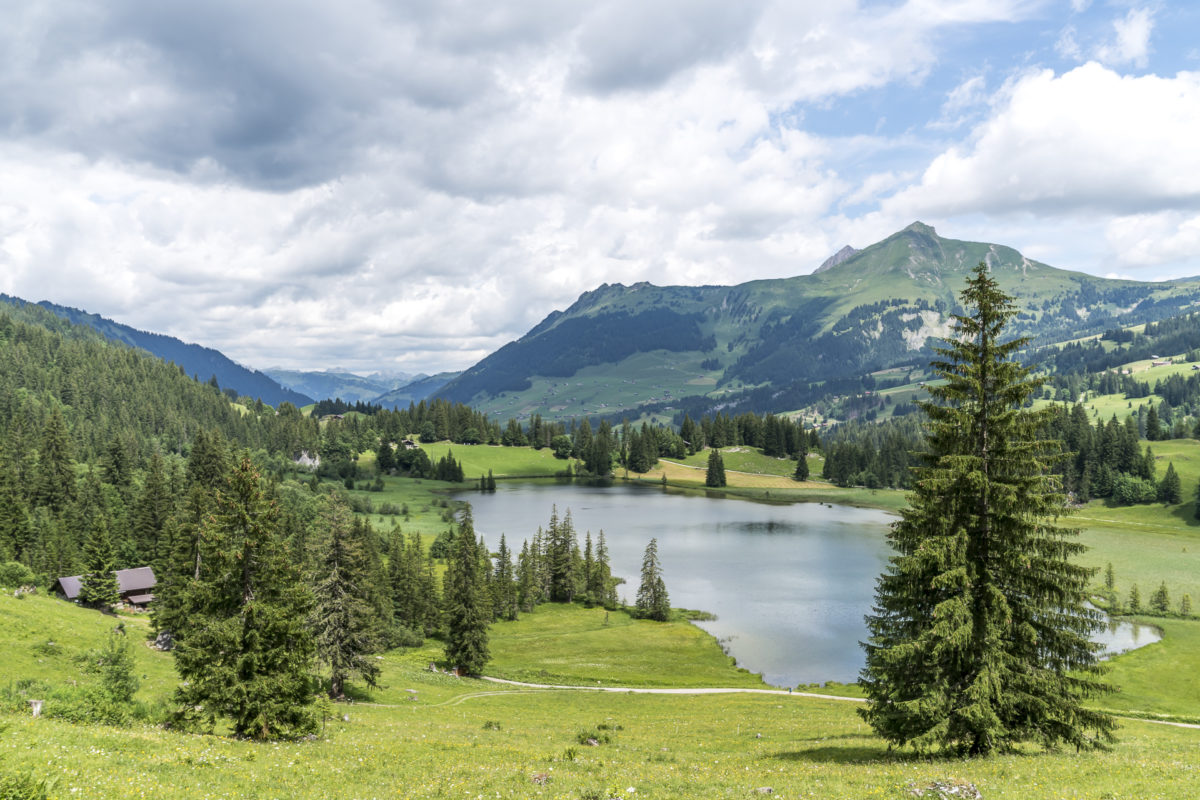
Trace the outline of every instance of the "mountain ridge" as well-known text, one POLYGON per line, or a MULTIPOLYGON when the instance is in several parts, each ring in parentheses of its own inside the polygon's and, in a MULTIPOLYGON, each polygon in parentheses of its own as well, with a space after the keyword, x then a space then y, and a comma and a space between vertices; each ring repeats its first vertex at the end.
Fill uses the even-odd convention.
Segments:
POLYGON ((56 304, 46 300, 35 302, 0 293, 0 302, 18 306, 23 304, 38 306, 72 323, 87 326, 107 338, 145 351, 165 361, 174 363, 199 380, 215 377, 222 388, 233 389, 240 395, 263 399, 264 403, 276 407, 282 402, 289 402, 299 407, 313 402, 312 398, 285 388, 262 372, 242 366, 215 349, 191 343, 163 334, 140 330, 84 310, 56 304))
POLYGON ((947 334, 965 276, 980 261, 987 263, 1003 289, 1017 298, 1019 310, 1012 332, 1047 342, 1108 325, 1153 321, 1200 303, 1200 279, 1154 283, 1103 278, 1053 267, 1005 245, 949 239, 919 220, 861 250, 843 248, 813 273, 786 278, 760 279, 729 286, 675 286, 604 284, 582 294, 564 310, 551 312, 526 334, 475 364, 438 392, 437 397, 472 404, 492 414, 557 416, 639 414, 647 408, 668 409, 685 397, 706 409, 752 399, 757 411, 781 411, 816 383, 848 380, 865 372, 930 358, 930 343, 947 334))

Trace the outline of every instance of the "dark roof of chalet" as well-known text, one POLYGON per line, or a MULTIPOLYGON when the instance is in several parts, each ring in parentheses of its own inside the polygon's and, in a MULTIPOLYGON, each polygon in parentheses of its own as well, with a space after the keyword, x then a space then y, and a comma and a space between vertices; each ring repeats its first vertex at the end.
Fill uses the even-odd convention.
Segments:
MULTIPOLYGON (((117 570, 115 574, 118 582, 118 591, 122 596, 133 591, 143 595, 156 586, 156 579, 150 566, 121 570, 117 570)), ((62 590, 67 599, 73 600, 78 597, 81 585, 81 575, 58 578, 57 584, 62 590)))

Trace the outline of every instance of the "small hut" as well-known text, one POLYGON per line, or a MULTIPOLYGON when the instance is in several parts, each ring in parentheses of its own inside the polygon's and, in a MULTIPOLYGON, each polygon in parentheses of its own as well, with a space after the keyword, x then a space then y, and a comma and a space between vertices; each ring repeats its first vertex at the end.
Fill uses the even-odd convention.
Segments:
MULTIPOLYGON (((156 585, 156 578, 150 566, 115 571, 121 602, 139 608, 144 608, 154 599, 153 590, 156 585)), ((80 592, 82 576, 60 577, 52 587, 52 591, 67 600, 76 601, 80 592)))

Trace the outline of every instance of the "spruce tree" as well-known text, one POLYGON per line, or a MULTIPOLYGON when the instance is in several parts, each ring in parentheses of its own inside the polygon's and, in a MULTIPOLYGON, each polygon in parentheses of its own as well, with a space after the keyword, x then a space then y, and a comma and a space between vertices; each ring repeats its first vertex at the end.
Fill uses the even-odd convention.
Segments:
POLYGON ((81 576, 81 584, 78 599, 81 604, 103 610, 109 610, 120 601, 118 582, 115 574, 116 556, 107 525, 103 517, 98 515, 93 518, 91 531, 85 546, 84 557, 87 571, 81 576))
POLYGON ((286 548, 279 530, 279 511, 274 501, 266 496, 259 474, 247 457, 243 459, 216 493, 214 510, 203 520, 199 536, 198 575, 183 588, 179 614, 175 616, 175 660, 182 682, 176 693, 180 723, 213 726, 217 717, 229 718, 234 735, 260 739, 285 738, 307 734, 315 729, 309 678, 314 654, 313 638, 308 623, 313 601, 311 592, 287 557, 286 548))
POLYGON ((505 535, 501 534, 492 583, 493 600, 492 604, 495 617, 502 620, 513 620, 517 619, 519 607, 518 600, 518 587, 512 561, 512 554, 507 544, 505 535))
POLYGON ((1172 462, 1169 462, 1168 468, 1158 488, 1158 498, 1163 504, 1172 505, 1182 502, 1182 491, 1180 478, 1176 472, 1172 462))
POLYGON ((66 422, 60 410, 56 407, 47 420, 40 447, 37 468, 37 476, 33 494, 35 503, 57 513, 63 512, 74 497, 75 476, 70 435, 66 422))
POLYGON ((710 451, 708 459, 706 472, 705 485, 709 487, 723 487, 727 485, 723 460, 720 450, 715 448, 710 451))
POLYGON ((807 481, 810 473, 809 466, 806 453, 801 453, 798 458, 796 468, 793 475, 794 480, 799 481, 807 481))
POLYGON ((350 512, 342 500, 331 500, 320 520, 321 531, 315 544, 317 567, 313 582, 315 606, 310 620, 314 632, 317 655, 330 669, 329 695, 333 698, 343 697, 345 681, 352 675, 359 675, 371 688, 377 685, 379 667, 371 655, 380 648, 379 632, 374 624, 379 615, 369 602, 371 574, 369 561, 360 528, 352 523, 350 512))
POLYGON ((1190 594, 1186 593, 1182 595, 1179 605, 1179 615, 1182 617, 1189 617, 1192 612, 1192 602, 1190 594))
POLYGON ((888 743, 974 755, 1009 750, 1022 740, 1091 749, 1112 740, 1113 722, 1107 715, 1084 707, 1085 701, 1111 689, 1099 681, 1098 646, 1088 639, 1099 623, 1099 614, 1086 606, 1087 586, 1092 571, 1071 562, 1084 548, 1055 519, 1065 511, 1065 499, 1050 471, 1061 450, 1059 443, 1038 438, 1053 411, 1031 412, 1021 408, 1041 384, 1011 358, 1026 340, 1003 341, 1004 326, 1018 312, 981 262, 961 295, 967 315, 955 315, 956 332, 931 366, 946 384, 928 388, 934 399, 920 404, 930 419, 925 466, 918 471, 915 488, 888 537, 896 552, 877 584, 874 613, 868 616, 867 664, 859 678, 869 701, 860 714, 888 743))
POLYGON ((624 580, 612 578, 608 551, 604 531, 600 530, 597 541, 595 577, 597 588, 600 592, 600 601, 606 608, 613 609, 618 605, 616 586, 624 580))
POLYGON ((133 515, 133 535, 139 566, 156 563, 159 557, 164 554, 160 548, 160 542, 172 511, 172 500, 161 453, 155 452, 151 458, 142 489, 137 498, 133 515))
POLYGON ((1151 596, 1150 603, 1150 609, 1156 613, 1161 614, 1167 614, 1170 610, 1170 601, 1168 588, 1164 580, 1151 596))
POLYGON ((644 551, 641 573, 641 580, 636 599, 635 610, 638 617, 660 621, 667 621, 670 616, 670 607, 668 594, 662 576, 662 572, 658 557, 656 538, 652 538, 644 551))
POLYGON ((1134 584, 1130 591, 1128 599, 1128 611, 1134 614, 1138 613, 1142 610, 1141 603, 1140 591, 1136 583, 1134 584))
POLYGON ((444 578, 444 601, 447 625, 445 644, 445 657, 450 664, 464 674, 475 675, 480 673, 489 659, 488 642, 488 628, 490 609, 485 597, 486 587, 483 577, 480 573, 479 550, 474 534, 472 517, 469 508, 463 514, 444 578))

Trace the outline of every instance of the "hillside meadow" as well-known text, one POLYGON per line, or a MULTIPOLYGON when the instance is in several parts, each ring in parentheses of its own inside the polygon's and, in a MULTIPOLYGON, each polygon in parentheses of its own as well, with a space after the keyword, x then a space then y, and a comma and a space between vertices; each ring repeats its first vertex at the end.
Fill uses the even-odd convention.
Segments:
MULTIPOLYGON (((323 734, 311 741, 262 743, 179 733, 144 724, 120 728, 33 717, 10 701, 15 685, 32 675, 55 684, 91 679, 73 667, 74 655, 103 639, 116 619, 42 596, 19 598, 0 596, 0 617, 9 622, 0 633, 6 657, 0 669, 0 685, 10 689, 0 720, 0 770, 7 774, 29 773, 52 782, 51 798, 387 798, 612 798, 742 798, 768 786, 777 797, 906 798, 935 781, 969 781, 987 798, 1178 798, 1192 796, 1198 779, 1195 756, 1200 731, 1123 718, 1117 745, 1107 753, 1044 753, 1031 746, 1021 753, 973 761, 933 758, 890 752, 856 716, 854 701, 782 694, 647 694, 525 689, 431 672, 428 665, 439 658, 438 644, 384 654, 381 689, 356 693, 360 702, 329 707, 323 734), (53 655, 41 647, 50 635, 57 644, 53 655)), ((681 633, 685 624, 610 619, 609 626, 636 642, 615 654, 596 610, 553 606, 492 630, 497 672, 585 682, 619 676, 624 685, 647 687, 677 672, 682 680, 755 688, 753 677, 737 671, 710 638, 681 633)), ((138 644, 138 666, 144 676, 138 700, 164 700, 174 683, 169 656, 138 644)), ((1156 645, 1117 660, 1173 674, 1180 668, 1153 664, 1156 645)), ((136 641, 146 622, 140 618, 123 618, 136 641)))

